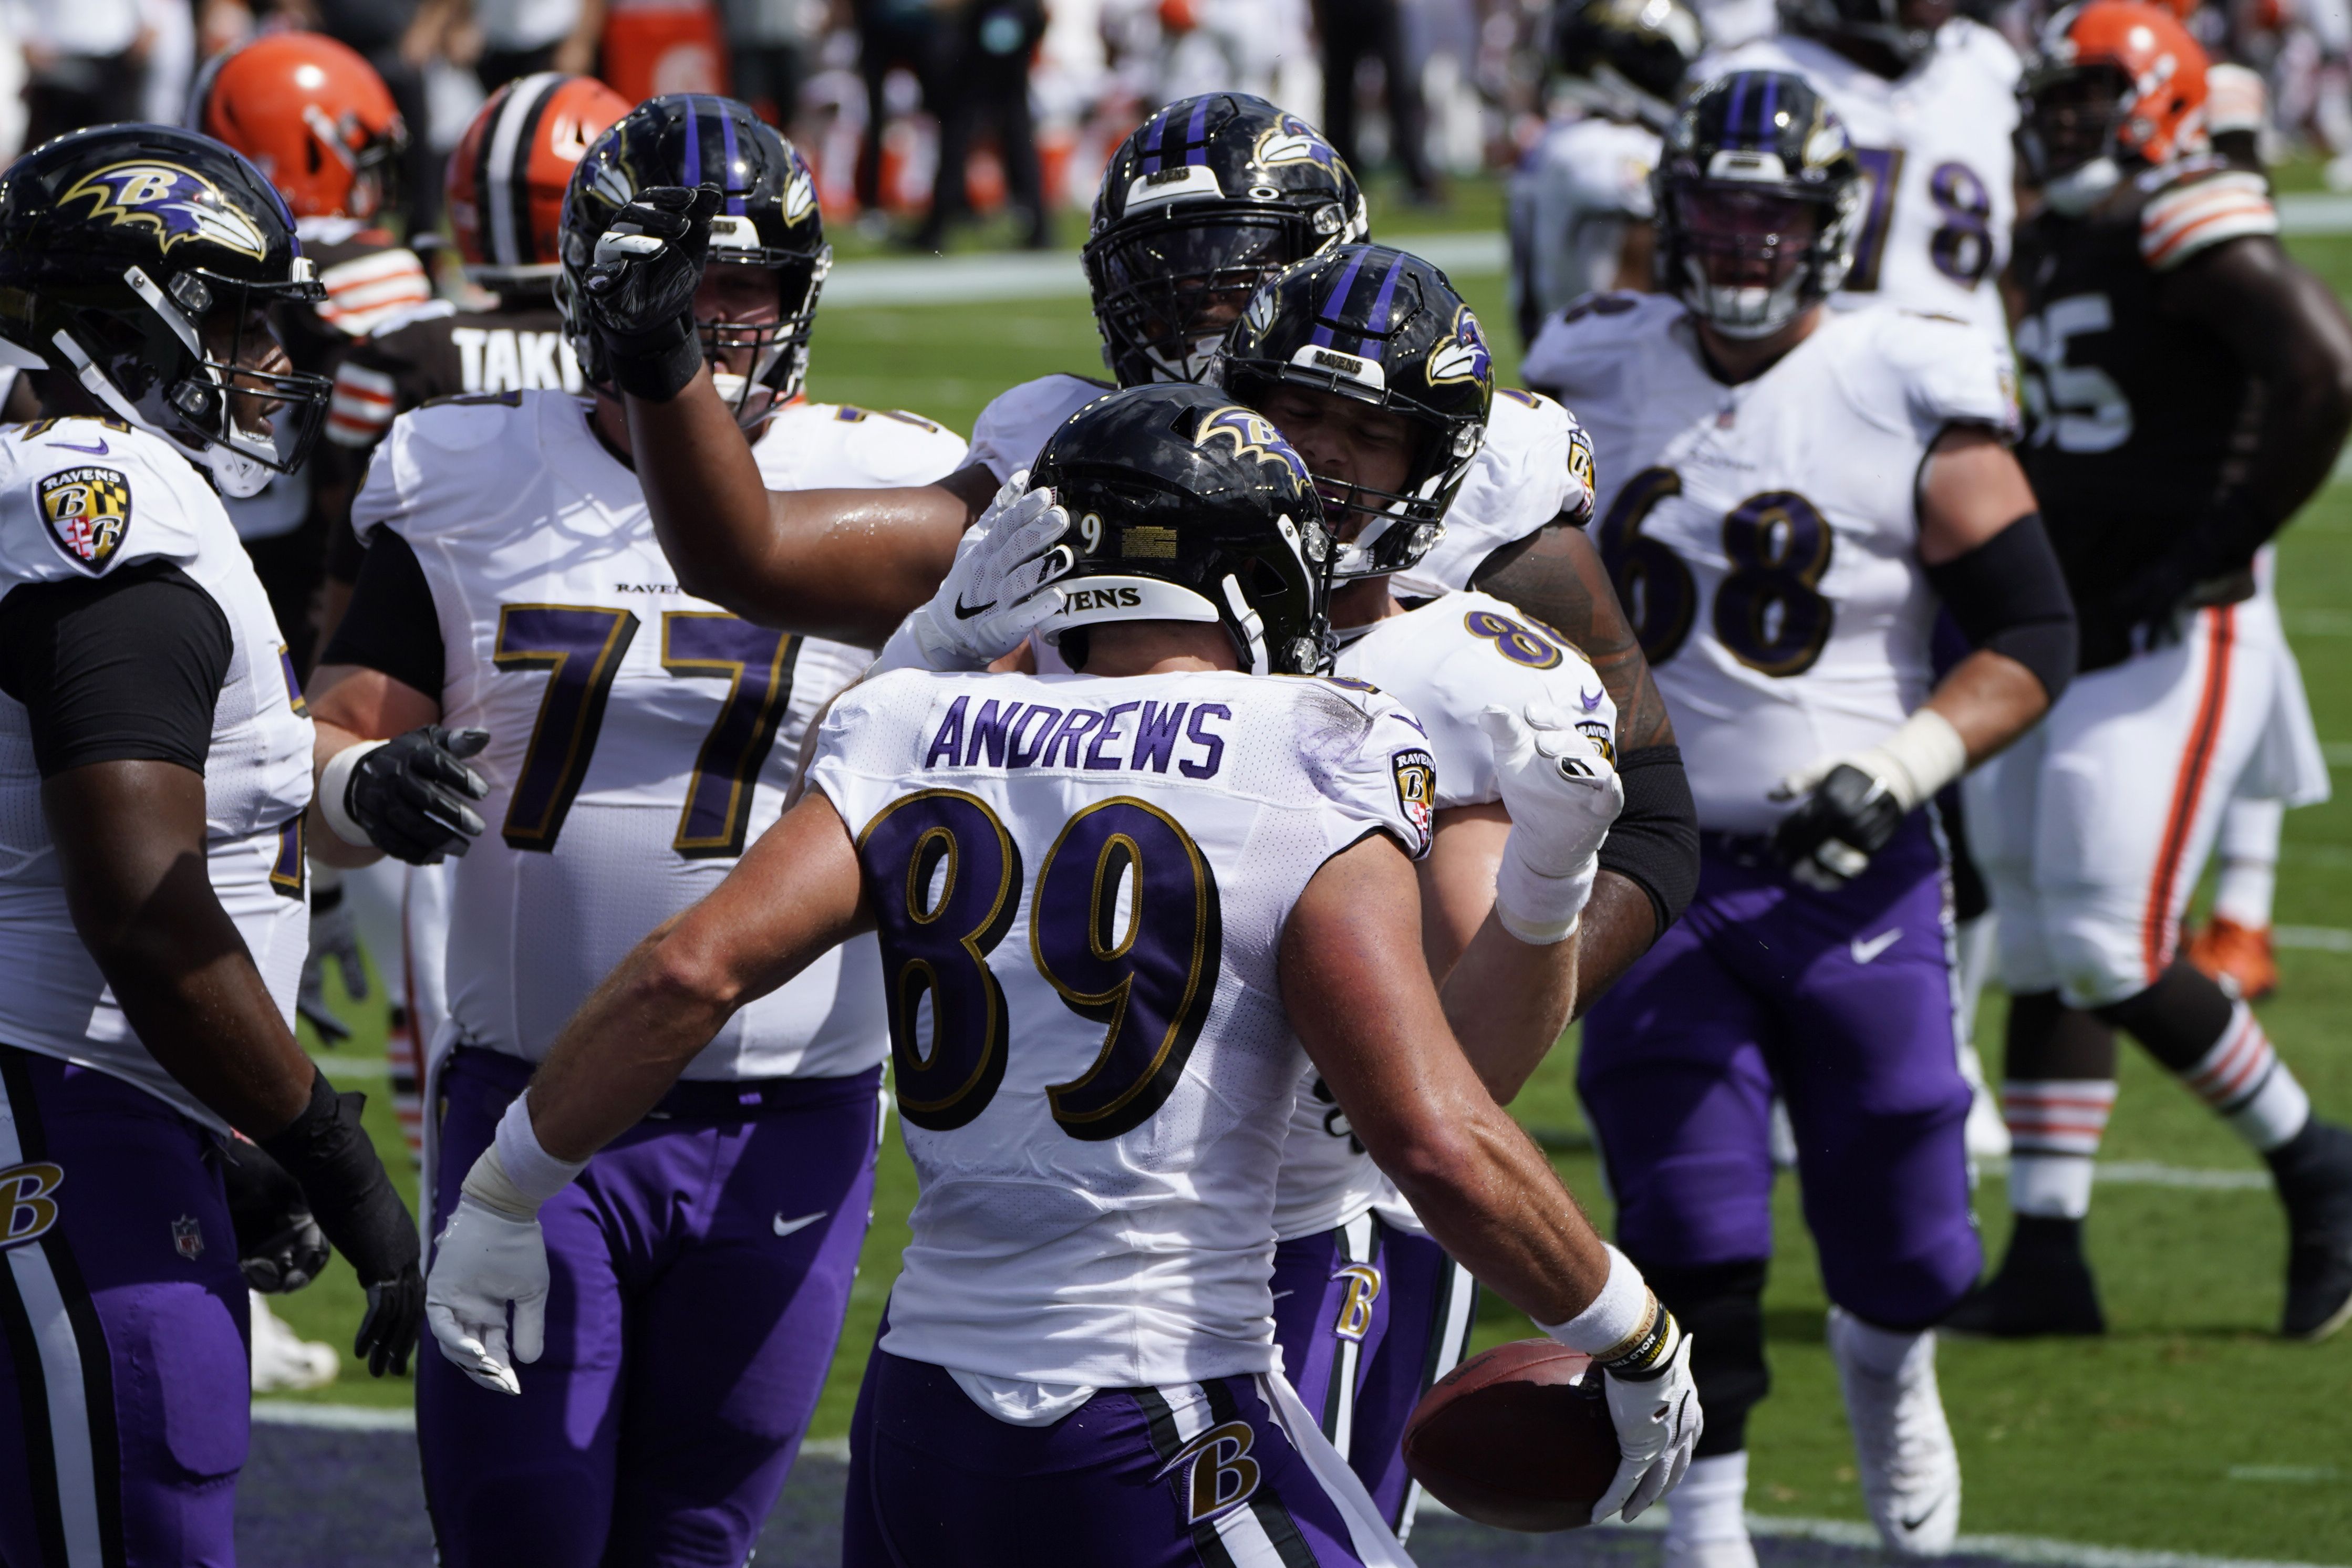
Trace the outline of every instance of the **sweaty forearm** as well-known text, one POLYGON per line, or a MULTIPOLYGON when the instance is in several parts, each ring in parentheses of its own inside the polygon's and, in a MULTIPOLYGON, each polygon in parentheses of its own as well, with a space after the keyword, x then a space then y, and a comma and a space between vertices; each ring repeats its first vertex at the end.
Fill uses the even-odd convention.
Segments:
POLYGON ((1654 896, 1634 879, 1609 869, 1604 862, 1573 944, 1578 948, 1572 1016, 1578 1019, 1654 945, 1661 932, 1654 896))
POLYGON ((1496 551, 1475 573, 1472 586, 1520 608, 1565 637, 1593 665, 1616 709, 1616 744, 1621 754, 1674 743, 1673 723, 1596 548, 1582 528, 1557 524, 1496 551))
POLYGON ((530 1087, 532 1124, 545 1150, 562 1160, 583 1160, 637 1123, 659 1103, 691 1061, 734 1013, 740 993, 698 957, 693 936, 680 935, 684 915, 648 935, 595 989, 563 1030, 530 1087))
POLYGON ((1966 747, 1966 764, 1972 768, 2007 747, 2047 713, 2051 699, 2041 680, 2022 664, 2000 653, 1980 648, 1950 669, 1925 706, 1949 723, 1966 747))
POLYGON ((680 395, 666 402, 625 398, 633 452, 659 541, 685 591, 719 604, 754 623, 863 646, 877 646, 910 611, 928 599, 952 563, 958 538, 976 512, 971 497, 945 485, 865 490, 769 491, 742 434, 714 389, 706 366, 680 395))
MULTIPOLYGON (((1556 1042, 1567 1024, 1578 988, 1579 943, 1574 939, 1549 945, 1532 945, 1514 937, 1490 912, 1440 988, 1447 1021, 1487 1091, 1497 1103, 1508 1103, 1556 1042)), ((1583 917, 1588 924, 1593 916, 1589 904, 1583 917)))
POLYGON ((1388 1149, 1368 1136, 1366 1145, 1431 1233, 1454 1259, 1538 1323, 1563 1323, 1590 1306, 1606 1280, 1610 1264, 1601 1239, 1533 1141, 1511 1118, 1490 1102, 1481 1104, 1465 1098, 1453 1109, 1446 1129, 1388 1149))

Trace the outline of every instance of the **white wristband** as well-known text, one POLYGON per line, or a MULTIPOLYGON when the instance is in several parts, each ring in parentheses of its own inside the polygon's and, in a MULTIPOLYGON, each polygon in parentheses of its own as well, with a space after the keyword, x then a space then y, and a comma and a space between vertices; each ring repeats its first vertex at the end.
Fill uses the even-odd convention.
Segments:
POLYGON ((514 1099, 498 1125, 492 1146, 484 1156, 497 1155, 498 1168, 524 1207, 520 1212, 534 1215, 540 1207, 568 1186, 585 1167, 586 1161, 572 1162, 556 1158, 542 1147, 530 1123, 527 1092, 514 1099))
POLYGON ((1515 825, 1497 868, 1495 914, 1507 931, 1518 941, 1532 946, 1550 946, 1565 941, 1575 934, 1597 878, 1598 856, 1589 858, 1582 867, 1566 876, 1547 875, 1530 869, 1514 850, 1520 829, 1515 825))
POLYGON ((1592 1355, 1618 1347, 1642 1330, 1650 1312, 1652 1294, 1638 1268, 1614 1246, 1604 1244, 1611 1263, 1610 1273, 1593 1301, 1574 1318, 1556 1325, 1537 1324, 1546 1335, 1569 1347, 1592 1355))
POLYGON ((1967 745, 1950 722, 1931 708, 1917 709, 1893 735, 1856 758, 1855 763, 1885 780, 1906 813, 1939 792, 1966 770, 1967 745))
POLYGON ((316 791, 323 818, 336 836, 355 848, 376 848, 369 834, 347 813, 346 800, 351 776, 362 760, 370 753, 390 743, 382 739, 355 744, 338 752, 322 769, 316 791))

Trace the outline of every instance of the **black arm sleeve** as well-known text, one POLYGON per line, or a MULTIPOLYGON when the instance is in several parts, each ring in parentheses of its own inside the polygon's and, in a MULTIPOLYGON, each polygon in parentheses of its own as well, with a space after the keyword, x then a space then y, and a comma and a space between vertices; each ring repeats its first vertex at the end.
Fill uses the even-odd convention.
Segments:
POLYGON ((351 664, 376 670, 436 700, 442 695, 445 675, 445 650, 432 592, 411 546, 391 528, 378 528, 362 560, 349 608, 320 661, 323 664, 351 664))
POLYGON ((1623 806, 1604 840, 1599 857, 1600 867, 1633 880, 1651 898, 1659 936, 1673 925, 1696 894, 1699 873, 1699 842, 1695 803, 1677 745, 1661 745, 1627 752, 1616 762, 1624 794, 1623 806))
POLYGON ((2062 569, 2039 513, 2021 517, 1979 547, 1941 565, 1927 567, 1925 574, 1973 647, 2000 653, 2024 665, 2040 681, 2053 704, 2076 673, 2079 654, 2076 613, 2062 569))
POLYGON ((124 566, 100 580, 19 585, 0 601, 0 689, 26 707, 37 767, 44 779, 83 765, 119 760, 164 760, 204 773, 217 699, 234 654, 230 628, 221 607, 174 563, 151 559, 124 566))

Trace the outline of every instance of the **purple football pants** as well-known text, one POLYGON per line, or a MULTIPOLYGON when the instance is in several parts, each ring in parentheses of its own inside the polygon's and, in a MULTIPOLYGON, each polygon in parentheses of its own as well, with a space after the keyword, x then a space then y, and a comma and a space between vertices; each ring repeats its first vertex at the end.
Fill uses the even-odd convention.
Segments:
POLYGON ((41 1055, 0 1045, 0 1564, 7 1568, 226 1568, 234 1563, 233 1516, 236 1476, 247 1457, 250 1422, 247 1297, 210 1133, 131 1083, 41 1055))
POLYGON ((1369 1213, 1343 1227, 1278 1244, 1273 1277, 1276 1335, 1293 1389, 1370 1493, 1383 1521, 1402 1536, 1409 1533, 1417 1492, 1402 1458, 1405 1425, 1427 1388, 1459 1363, 1475 1318, 1476 1282, 1431 1238, 1388 1226, 1369 1213))
POLYGON ((941 1367, 891 1355, 877 1347, 870 1357, 853 1422, 843 1568, 1229 1568, 1244 1563, 1285 1564, 1285 1568, 1353 1568, 1361 1563, 1340 1508, 1287 1435, 1253 1376, 1234 1376, 1165 1388, 1107 1389, 1053 1425, 1030 1428, 1003 1422, 974 1406, 941 1367))
MULTIPOLYGON (((593 1156, 583 1175, 540 1213, 551 1270, 544 1354, 520 1368, 520 1398, 479 1388, 428 1344, 418 1364, 418 1431, 427 1500, 445 1568, 530 1563, 536 1568, 592 1568, 602 1563, 730 1567, 743 1563, 794 1459, 839 1337, 860 1246, 871 1218, 879 1069, 845 1078, 682 1084, 652 1115, 593 1156)), ((453 1213, 463 1178, 532 1070, 516 1058, 461 1048, 443 1070, 436 1213, 453 1213)))
POLYGON ((1948 947, 1948 887, 1938 836, 1923 812, 1909 819, 1861 877, 1836 894, 1817 893, 1790 881, 1759 841, 1704 833, 1699 892, 1684 916, 1591 1009, 1585 1021, 1578 1079, 1618 1207, 1618 1243, 1644 1267, 1680 1268, 1764 1260, 1771 1253, 1769 1109, 1776 1090, 1785 1099, 1797 1142, 1804 1217, 1815 1239, 1829 1298, 1866 1321, 1898 1329, 1937 1322, 1976 1280, 1982 1257, 1970 1207, 1963 1127, 1970 1097, 1956 1066, 1953 982, 1948 947))

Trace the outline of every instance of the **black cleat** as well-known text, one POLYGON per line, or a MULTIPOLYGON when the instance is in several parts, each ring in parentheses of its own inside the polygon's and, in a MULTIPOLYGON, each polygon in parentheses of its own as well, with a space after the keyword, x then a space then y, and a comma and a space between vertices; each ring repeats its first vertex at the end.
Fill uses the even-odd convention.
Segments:
POLYGON ((2352 1318, 2352 1130, 2313 1117, 2294 1138, 2268 1155, 2287 1216, 2290 1245, 2285 1302, 2280 1331, 2283 1337, 2307 1342, 2324 1339, 2352 1318))
POLYGON ((2082 1248, 2080 1220, 2019 1215, 2002 1264, 1995 1275, 1974 1289, 1938 1326, 1954 1333, 2005 1338, 2104 1334, 2106 1327, 2095 1283, 2082 1248))

